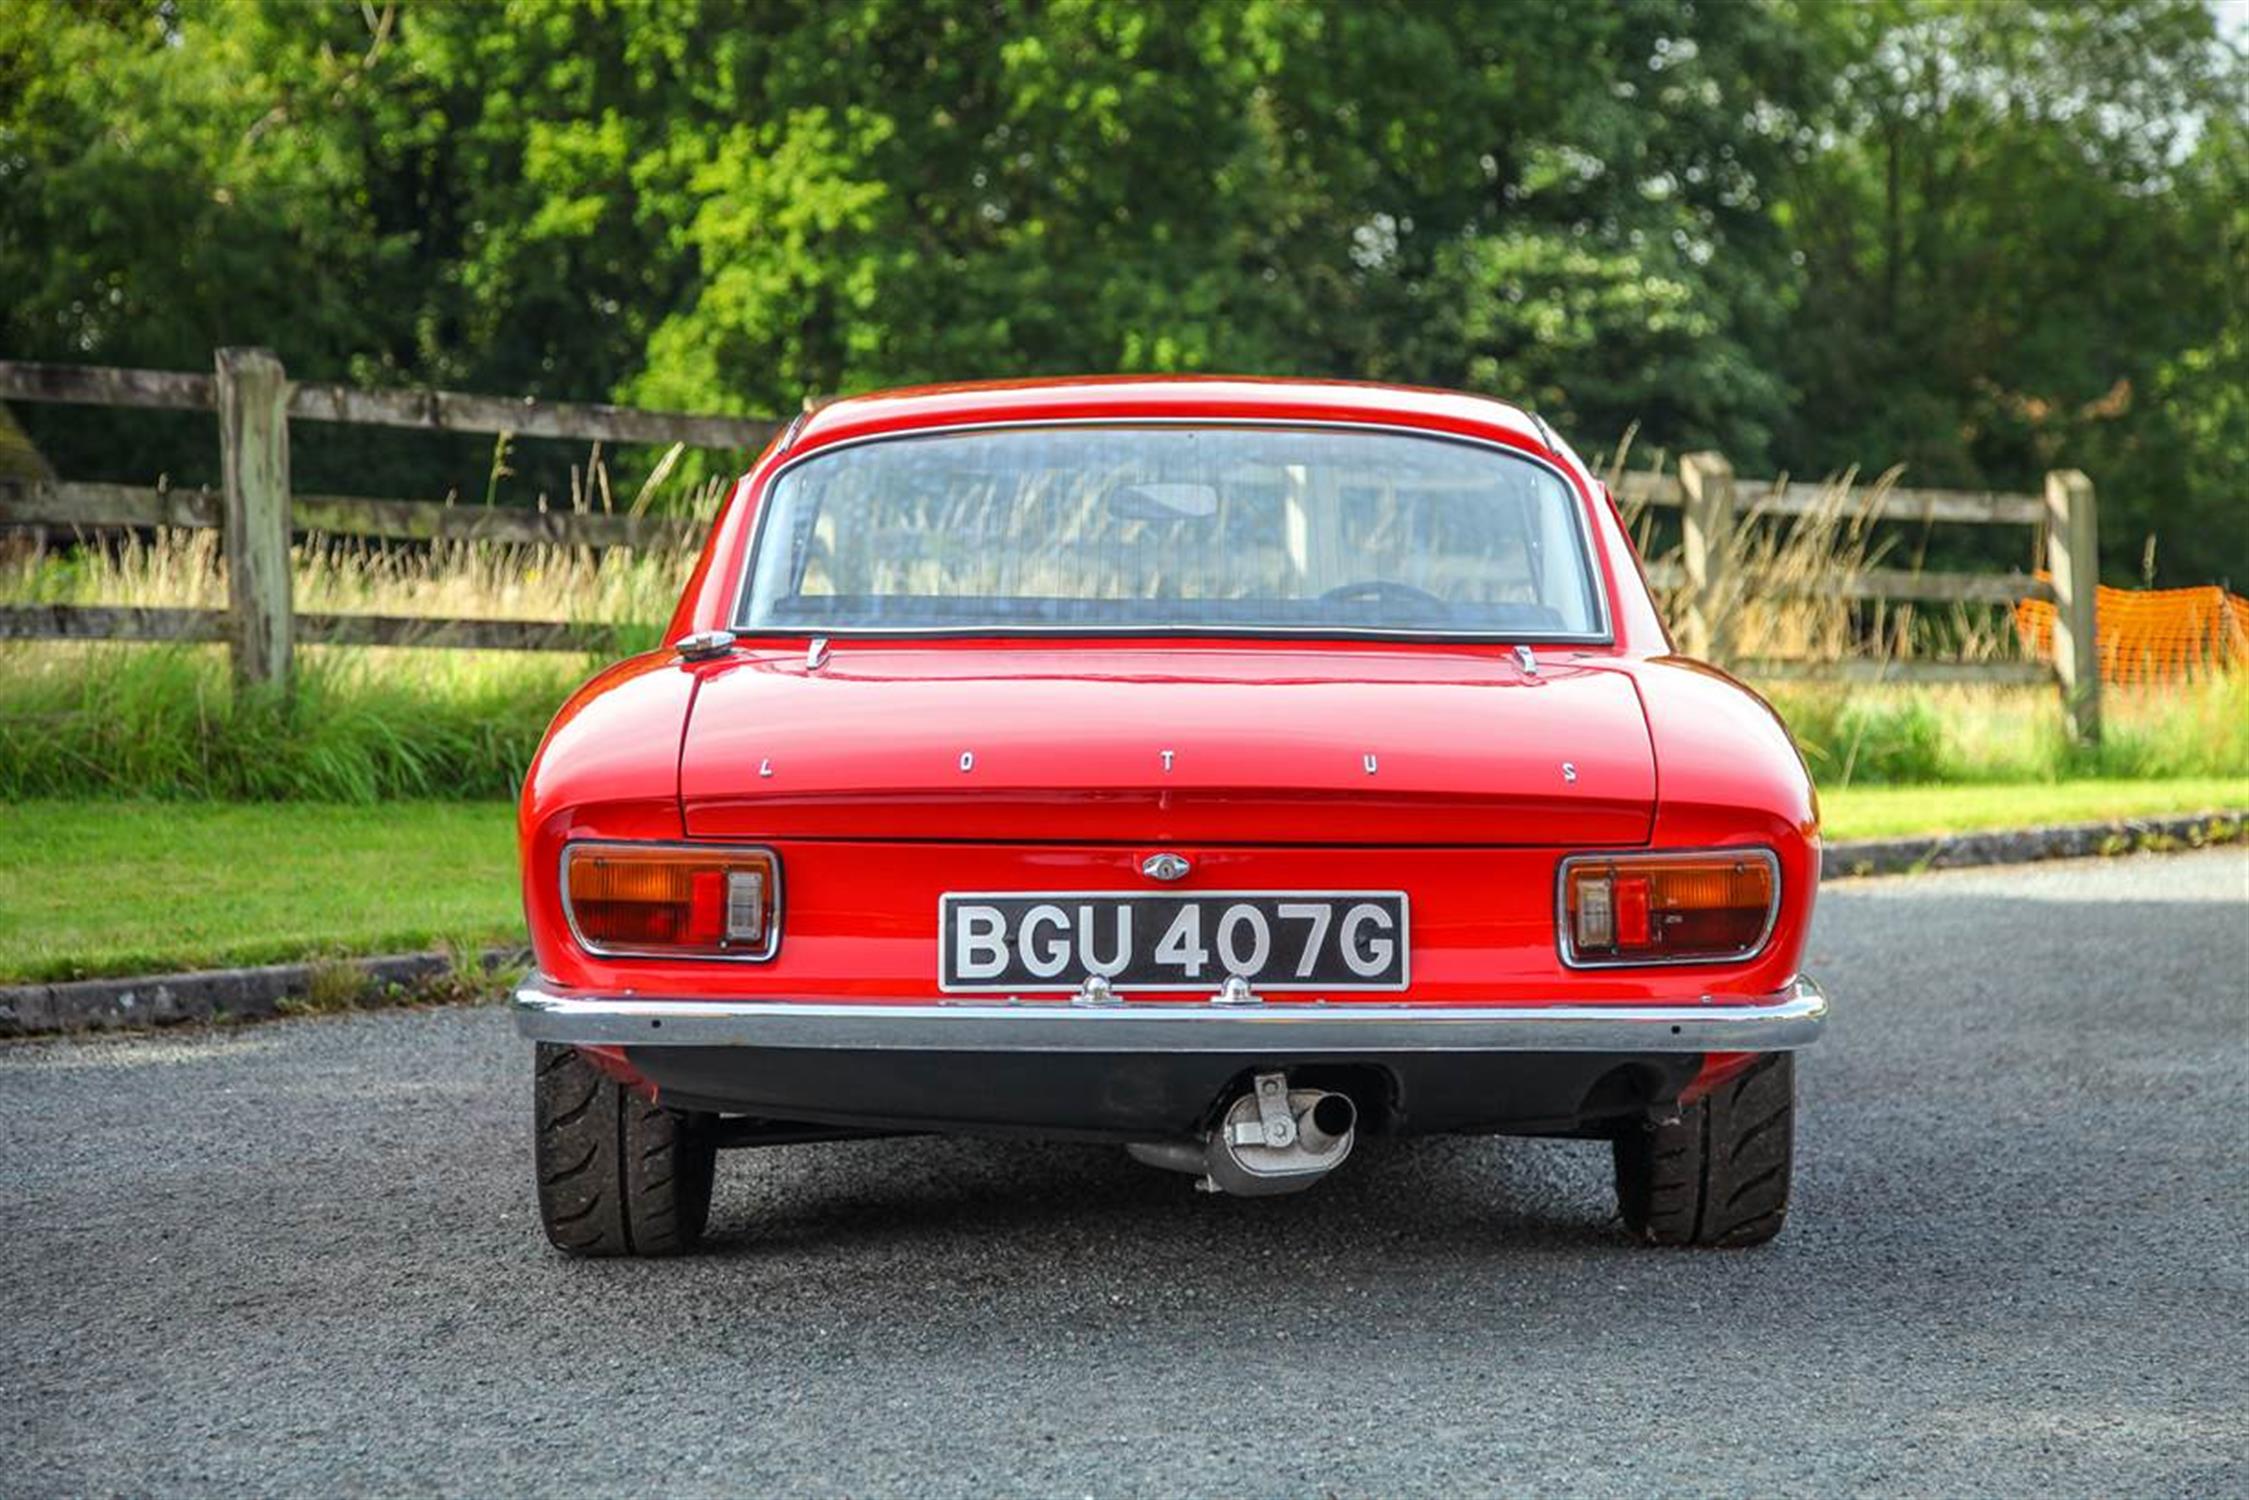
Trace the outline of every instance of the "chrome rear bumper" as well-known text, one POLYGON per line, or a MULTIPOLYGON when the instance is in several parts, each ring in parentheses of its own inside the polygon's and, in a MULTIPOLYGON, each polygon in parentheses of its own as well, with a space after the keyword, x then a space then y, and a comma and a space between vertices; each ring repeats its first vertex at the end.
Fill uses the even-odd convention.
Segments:
POLYGON ((1275 1053, 1358 1055, 1434 1051, 1653 1053, 1762 1052, 1801 1049, 1816 1041, 1826 1022, 1827 1000, 1813 980, 1800 976, 1782 991, 1763 997, 1705 997, 1701 1003, 1600 1005, 1576 1003, 1458 1006, 1380 1004, 1129 1002, 1095 1006, 1066 1001, 912 1003, 708 1000, 597 995, 549 988, 536 978, 517 990, 514 1005, 519 1031, 534 1040, 586 1045, 994 1053, 1275 1053))

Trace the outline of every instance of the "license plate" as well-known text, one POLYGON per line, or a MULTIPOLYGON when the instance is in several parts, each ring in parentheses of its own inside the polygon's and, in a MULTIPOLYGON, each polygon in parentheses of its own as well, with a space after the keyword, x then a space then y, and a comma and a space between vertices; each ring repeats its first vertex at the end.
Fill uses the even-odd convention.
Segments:
POLYGON ((1095 974, 1120 991, 1213 991, 1237 975, 1258 990, 1402 990, 1409 980, 1408 900, 1403 892, 1237 892, 1156 894, 1009 892, 944 894, 940 904, 940 989, 949 992, 1073 990, 1095 974))

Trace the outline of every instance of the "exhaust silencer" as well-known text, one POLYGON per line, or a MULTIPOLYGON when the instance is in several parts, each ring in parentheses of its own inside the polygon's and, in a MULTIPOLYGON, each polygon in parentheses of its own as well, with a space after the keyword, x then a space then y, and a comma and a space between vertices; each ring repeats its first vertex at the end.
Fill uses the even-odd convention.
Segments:
POLYGON ((1236 1098, 1224 1112, 1216 1128, 1201 1145, 1185 1141, 1133 1143, 1126 1150, 1145 1164, 1199 1175, 1201 1190, 1245 1196, 1273 1195, 1301 1191, 1316 1182, 1348 1157, 1355 1139, 1356 1109, 1347 1095, 1323 1090, 1288 1088, 1284 1073, 1257 1074, 1252 1090, 1236 1098))

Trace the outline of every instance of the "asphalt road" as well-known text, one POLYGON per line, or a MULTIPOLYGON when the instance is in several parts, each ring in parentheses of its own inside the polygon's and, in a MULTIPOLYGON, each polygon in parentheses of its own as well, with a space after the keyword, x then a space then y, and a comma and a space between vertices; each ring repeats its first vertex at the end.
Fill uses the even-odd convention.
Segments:
POLYGON ((148 1039, 0 1047, 0 1492, 1384 1493, 1847 1490, 2242 1495, 2249 1470, 2249 853, 2236 851, 1837 885, 1824 894, 1811 963, 1839 1005, 1830 1038, 1804 1060, 1798 1191, 1785 1235, 1756 1252, 1662 1252, 1627 1245, 1614 1224, 1602 1147, 1493 1140, 1366 1147, 1342 1174, 1300 1199, 1217 1200, 1104 1149, 922 1140, 788 1148, 722 1160, 715 1250, 689 1263, 568 1263, 544 1247, 529 1208, 528 1059, 498 1010, 387 1014, 148 1039))

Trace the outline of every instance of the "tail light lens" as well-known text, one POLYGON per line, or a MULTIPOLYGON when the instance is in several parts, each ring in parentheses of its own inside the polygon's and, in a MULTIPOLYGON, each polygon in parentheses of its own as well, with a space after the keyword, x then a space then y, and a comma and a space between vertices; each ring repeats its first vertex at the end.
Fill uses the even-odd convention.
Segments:
POLYGON ((778 947, 780 913, 780 874, 778 856, 766 849, 716 849, 655 845, 576 843, 565 848, 562 875, 565 910, 575 937, 588 951, 605 956, 679 956, 757 960, 770 958, 778 947))
POLYGON ((1675 854, 1570 857, 1562 862, 1559 920, 1563 959, 1573 967, 1720 962, 1750 958, 1764 947, 1778 908, 1779 874, 1777 857, 1769 850, 1755 849, 1675 854))

